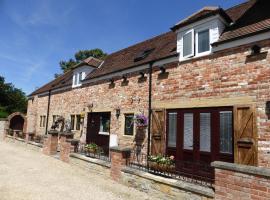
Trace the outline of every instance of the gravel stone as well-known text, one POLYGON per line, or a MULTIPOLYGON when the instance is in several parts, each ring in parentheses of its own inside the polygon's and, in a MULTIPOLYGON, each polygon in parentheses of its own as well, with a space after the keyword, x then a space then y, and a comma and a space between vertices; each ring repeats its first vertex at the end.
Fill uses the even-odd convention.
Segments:
POLYGON ((37 152, 15 144, 0 141, 0 199, 3 200, 118 200, 122 199, 125 200, 141 200, 156 199, 147 195, 147 194, 126 186, 120 184, 111 180, 104 176, 91 173, 76 166, 65 163, 52 157, 46 156, 39 152, 37 152))

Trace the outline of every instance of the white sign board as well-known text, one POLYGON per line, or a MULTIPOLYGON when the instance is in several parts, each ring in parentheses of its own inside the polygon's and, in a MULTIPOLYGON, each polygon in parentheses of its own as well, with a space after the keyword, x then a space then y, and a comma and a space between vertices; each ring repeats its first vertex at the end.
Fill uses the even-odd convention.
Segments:
POLYGON ((110 134, 110 139, 109 146, 112 147, 118 146, 118 138, 116 134, 110 134))

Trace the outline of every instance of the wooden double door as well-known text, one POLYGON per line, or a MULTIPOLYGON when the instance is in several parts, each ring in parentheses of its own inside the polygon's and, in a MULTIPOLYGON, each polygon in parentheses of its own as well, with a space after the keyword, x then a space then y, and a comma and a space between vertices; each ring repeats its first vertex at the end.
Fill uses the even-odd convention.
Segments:
POLYGON ((181 170, 188 172, 194 173, 194 171, 202 176, 212 176, 213 171, 211 169, 210 164, 212 161, 219 160, 229 162, 234 162, 233 155, 234 150, 233 147, 233 107, 221 107, 219 108, 210 108, 188 109, 183 109, 167 110, 167 127, 167 142, 166 155, 174 155, 176 160, 176 167, 181 170))

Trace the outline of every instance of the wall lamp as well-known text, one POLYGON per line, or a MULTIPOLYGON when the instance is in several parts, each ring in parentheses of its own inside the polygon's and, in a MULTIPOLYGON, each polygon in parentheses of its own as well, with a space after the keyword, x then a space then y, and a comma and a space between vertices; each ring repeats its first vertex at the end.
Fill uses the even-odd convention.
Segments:
POLYGON ((251 48, 251 55, 256 55, 260 53, 261 53, 261 47, 257 45, 253 45, 251 48))
POLYGON ((127 82, 127 77, 126 76, 122 76, 123 82, 127 82))
POLYGON ((120 108, 117 108, 116 111, 116 118, 118 119, 120 115, 120 108))
POLYGON ((166 70, 164 66, 160 66, 159 69, 161 74, 163 74, 167 71, 166 70))
POLYGON ((265 112, 268 117, 269 120, 270 118, 270 101, 267 101, 266 104, 265 112))
POLYGON ((114 84, 114 79, 110 79, 110 84, 114 84))

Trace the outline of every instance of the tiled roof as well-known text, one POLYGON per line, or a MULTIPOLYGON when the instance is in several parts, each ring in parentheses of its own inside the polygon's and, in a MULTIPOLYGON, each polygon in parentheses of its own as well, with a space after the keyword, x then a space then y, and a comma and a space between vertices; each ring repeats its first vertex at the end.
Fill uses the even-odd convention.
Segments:
POLYGON ((239 4, 230 8, 225 11, 227 15, 231 18, 233 22, 237 21, 247 10, 253 6, 256 1, 257 0, 251 0, 244 3, 240 4, 239 4))
POLYGON ((219 39, 214 45, 227 42, 230 41, 260 33, 260 32, 269 31, 270 29, 270 14, 269 10, 270 6, 270 1, 268 0, 252 0, 240 5, 236 7, 231 8, 226 11, 229 16, 233 19, 234 19, 234 23, 230 26, 226 28, 219 39))
POLYGON ((43 93, 48 91, 51 90, 64 87, 66 86, 70 86, 72 85, 72 81, 73 71, 71 70, 58 77, 50 82, 39 88, 29 95, 30 96, 31 96, 43 93))
POLYGON ((157 60, 171 56, 176 54, 176 33, 171 31, 153 38, 137 44, 116 52, 111 54, 107 56, 102 66, 91 73, 87 76, 86 80, 88 79, 97 77, 114 72, 120 71, 126 69, 152 61, 157 60), (135 59, 148 50, 151 52, 143 59, 135 59))

